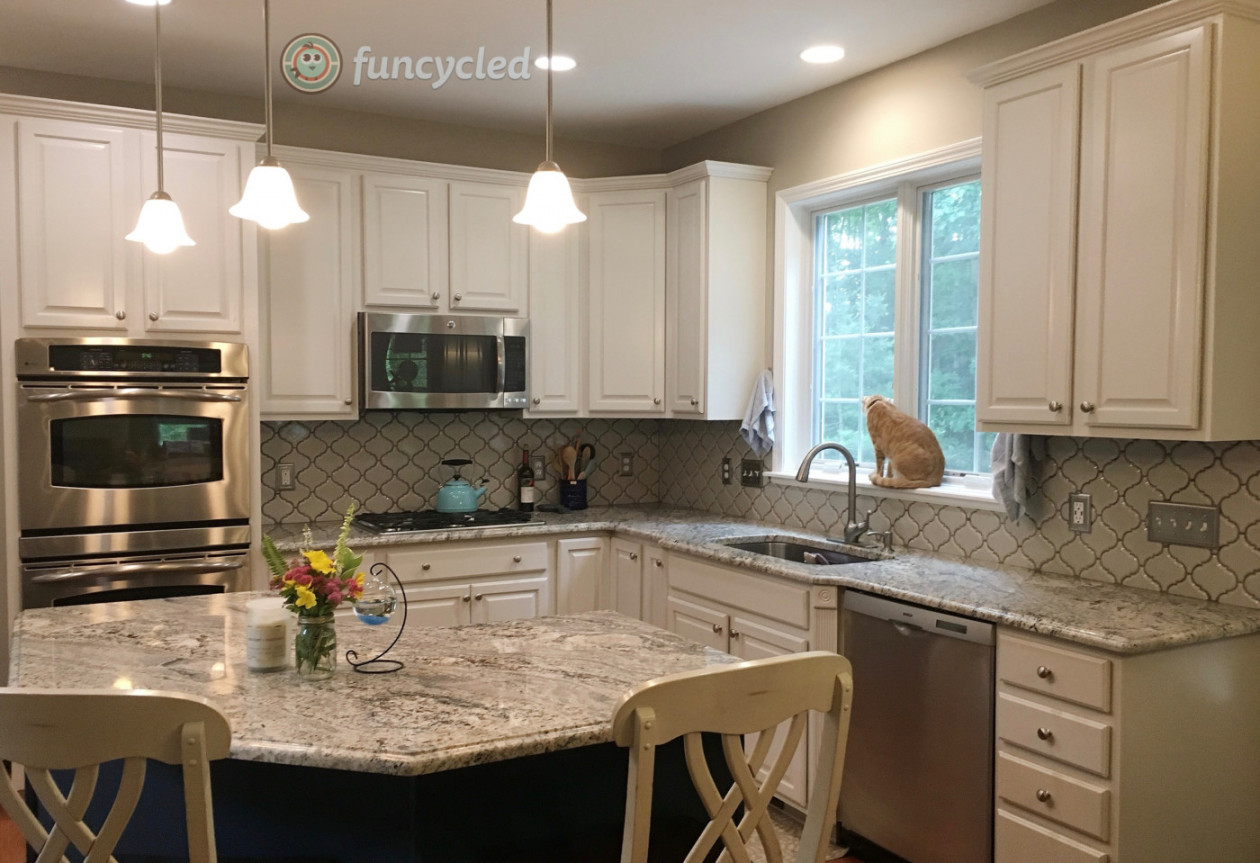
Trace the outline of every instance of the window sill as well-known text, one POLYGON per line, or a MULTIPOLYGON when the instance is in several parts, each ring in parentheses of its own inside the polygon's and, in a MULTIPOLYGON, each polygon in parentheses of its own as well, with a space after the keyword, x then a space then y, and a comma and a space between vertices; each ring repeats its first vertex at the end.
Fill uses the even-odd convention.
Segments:
MULTIPOLYGON (((855 485, 859 494, 875 497, 884 497, 942 505, 948 505, 977 510, 1004 511, 1003 505, 994 499, 990 487, 969 487, 957 482, 931 488, 911 489, 893 489, 873 485, 869 479, 870 468, 859 467, 855 485)), ((810 480, 803 486, 831 492, 848 490, 846 472, 829 472, 816 467, 811 470, 810 480)), ((795 473, 767 472, 770 482, 781 485, 802 486, 795 479, 795 473)))

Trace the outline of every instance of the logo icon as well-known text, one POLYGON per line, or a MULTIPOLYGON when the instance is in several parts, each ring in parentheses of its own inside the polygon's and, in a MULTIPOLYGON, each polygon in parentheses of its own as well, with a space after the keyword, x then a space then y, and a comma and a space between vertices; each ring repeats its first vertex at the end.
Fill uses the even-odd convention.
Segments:
POLYGON ((286 45, 281 58, 281 70, 284 80, 292 87, 302 93, 313 94, 326 90, 337 81, 341 70, 341 54, 335 43, 327 37, 317 34, 304 34, 294 38, 286 45))

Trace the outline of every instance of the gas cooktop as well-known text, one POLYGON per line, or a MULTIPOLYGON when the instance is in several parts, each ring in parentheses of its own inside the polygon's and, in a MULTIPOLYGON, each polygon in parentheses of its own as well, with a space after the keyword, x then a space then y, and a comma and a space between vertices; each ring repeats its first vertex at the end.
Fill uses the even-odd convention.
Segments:
POLYGON ((500 526, 533 522, 533 514, 514 510, 479 510, 461 513, 444 513, 433 510, 366 514, 355 517, 355 523, 367 530, 378 533, 393 533, 500 526))

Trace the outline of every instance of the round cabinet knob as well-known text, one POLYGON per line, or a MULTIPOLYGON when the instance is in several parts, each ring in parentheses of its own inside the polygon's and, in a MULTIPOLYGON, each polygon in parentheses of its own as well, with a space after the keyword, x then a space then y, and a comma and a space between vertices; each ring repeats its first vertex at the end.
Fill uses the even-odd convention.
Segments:
POLYGON ((435 301, 439 300, 441 295, 439 291, 433 291, 431 294, 431 299, 435 301))
POLYGON ((463 602, 467 603, 471 602, 471 597, 469 594, 465 594, 462 598, 463 602))
POLYGON ((653 404, 656 405, 660 405, 661 403, 661 399, 660 397, 657 397, 653 398, 653 404))
POLYGON ((1081 403, 1080 408, 1084 413, 1092 413, 1095 411, 1095 407, 1094 403, 1086 401, 1081 403))
POLYGON ((1059 413, 1062 409, 1062 403, 1058 401, 1050 401, 1048 404, 1048 409, 1052 412, 1059 413))
POLYGON ((541 404, 541 398, 539 397, 535 397, 532 399, 532 403, 536 406, 541 404))
POLYGON ((478 601, 482 600, 483 596, 483 594, 479 593, 475 595, 474 599, 478 601))
POLYGON ((640 558, 639 557, 638 553, 631 552, 628 558, 632 561, 636 561, 640 558))
POLYGON ((456 328, 456 323, 454 320, 450 320, 446 325, 448 329, 452 329, 456 328))
POLYGON ((719 634, 722 632, 723 628, 721 624, 715 623, 712 626, 712 631, 719 634))
POLYGON ((431 567, 431 565, 427 563, 423 563, 421 567, 423 571, 429 571, 431 567))
POLYGON ((1040 802, 1045 803, 1049 803, 1052 798, 1051 792, 1046 789, 1038 789, 1035 793, 1036 799, 1040 802))
POLYGON ((118 320, 126 320, 126 314, 125 310, 119 309, 121 310, 116 311, 115 316, 118 320))
POLYGON ((738 631, 732 628, 729 633, 729 634, 732 639, 740 637, 741 633, 738 631))
POLYGON ((662 568, 663 566, 663 561, 660 559, 654 559, 654 565, 658 568, 662 568))
POLYGON ((1047 742, 1053 741, 1054 735, 1050 729, 1043 727, 1039 727, 1036 732, 1038 739, 1047 742))
POLYGON ((159 314, 156 312, 150 312, 148 315, 149 320, 155 322, 159 320, 159 314))
POLYGON ((699 402, 697 398, 692 398, 689 403, 693 406, 698 406, 699 402))
POLYGON ((522 557, 519 555, 514 555, 513 558, 513 562, 518 563, 522 562, 522 557))
POLYGON ((1048 666, 1040 665, 1036 670, 1037 677, 1044 680, 1050 680, 1054 677, 1053 672, 1048 666))
POLYGON ((352 398, 347 398, 343 399, 343 403, 348 406, 353 404, 352 403, 352 398))
POLYGON ((463 297, 462 293, 456 293, 453 295, 453 299, 458 302, 458 301, 462 301, 463 297))

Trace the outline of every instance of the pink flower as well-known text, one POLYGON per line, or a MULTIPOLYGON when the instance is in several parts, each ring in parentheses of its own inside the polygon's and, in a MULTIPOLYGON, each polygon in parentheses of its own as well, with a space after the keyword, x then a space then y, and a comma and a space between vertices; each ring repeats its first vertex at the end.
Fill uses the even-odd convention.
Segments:
POLYGON ((328 593, 326 598, 330 604, 335 606, 342 601, 342 594, 335 589, 328 593))
POLYGON ((312 577, 308 571, 306 572, 301 572, 293 576, 294 582, 308 587, 312 581, 312 577))

